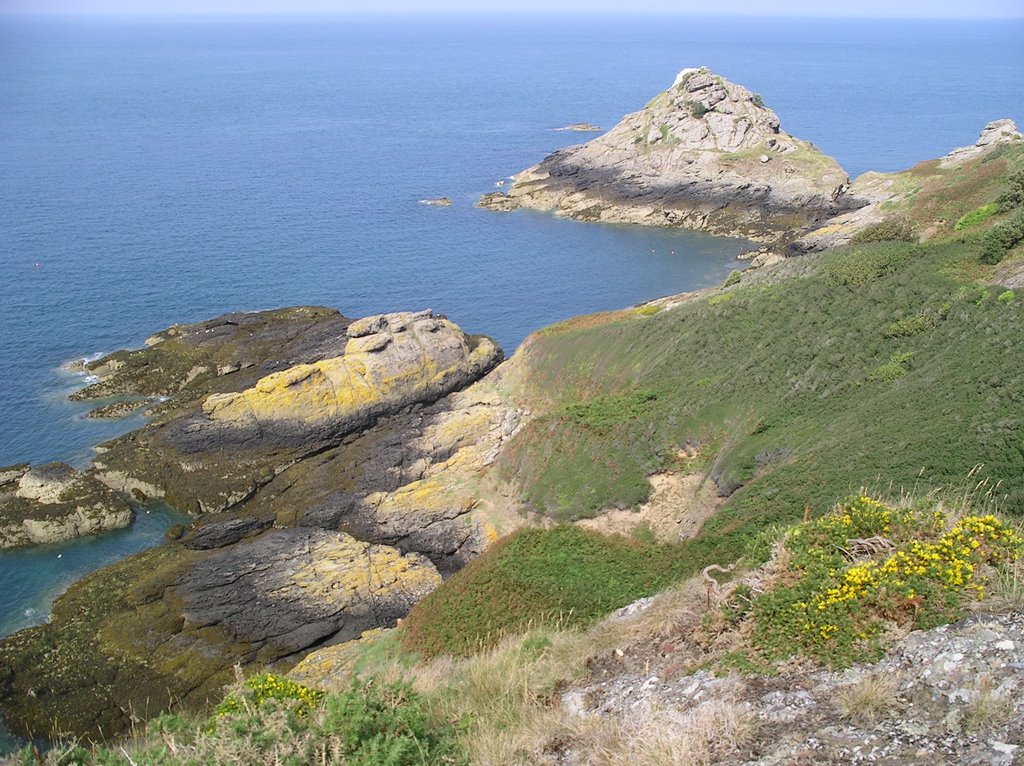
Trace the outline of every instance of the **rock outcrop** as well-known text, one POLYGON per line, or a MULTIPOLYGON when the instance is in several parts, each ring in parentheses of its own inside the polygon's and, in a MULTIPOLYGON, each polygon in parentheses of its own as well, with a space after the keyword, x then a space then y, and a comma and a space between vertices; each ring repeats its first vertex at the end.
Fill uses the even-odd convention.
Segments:
MULTIPOLYGON (((961 171, 967 166, 983 162, 1002 147, 1024 144, 1024 138, 1012 120, 1004 119, 991 122, 985 127, 974 145, 955 149, 940 159, 923 162, 908 170, 895 173, 868 172, 858 177, 850 186, 845 196, 855 201, 851 210, 838 214, 789 244, 788 255, 799 255, 826 250, 848 244, 860 233, 891 222, 898 223, 930 184, 941 183, 944 177, 961 171)), ((926 229, 912 235, 922 239, 928 238, 930 232, 926 229)))
POLYGON ((440 575, 425 557, 355 540, 344 533, 309 528, 272 531, 230 547, 214 551, 190 551, 173 544, 150 550, 88 577, 73 586, 55 605, 53 622, 20 632, 0 643, 0 696, 10 727, 23 734, 50 734, 54 729, 94 739, 124 731, 136 715, 144 718, 174 705, 189 709, 220 698, 236 663, 286 668, 295 663, 291 656, 325 640, 346 641, 376 627, 391 626, 412 604, 440 583, 440 575))
MULTIPOLYGON (((166 400, 154 407, 157 412, 164 412, 209 393, 240 390, 268 374, 301 363, 310 363, 342 353, 345 342, 345 328, 351 322, 334 309, 311 306, 304 306, 259 312, 226 314, 216 318, 192 324, 175 325, 146 339, 144 349, 118 351, 96 360, 78 365, 81 370, 95 377, 96 381, 71 395, 72 400, 92 400, 113 398, 135 400, 142 398, 166 400)), ((134 407, 104 405, 96 411, 97 416, 106 417, 128 414, 134 407)))
POLYGON ((262 438, 298 442, 307 445, 313 440, 337 438, 369 426, 378 418, 413 404, 431 402, 481 377, 500 360, 500 350, 487 338, 468 339, 450 320, 425 312, 382 315, 350 323, 343 355, 308 364, 300 364, 262 378, 253 387, 238 393, 210 395, 201 406, 207 423, 182 432, 180 440, 187 450, 194 440, 191 435, 217 425, 228 431, 255 432, 262 438))
POLYGON ((0 549, 36 544, 55 543, 80 536, 129 526, 133 516, 129 505, 123 498, 90 475, 82 473, 63 463, 53 463, 32 467, 26 464, 0 469, 0 549))
POLYGON ((549 211, 582 220, 674 226, 773 241, 803 230, 843 209, 847 202, 843 194, 849 179, 840 166, 813 146, 784 132, 775 113, 763 105, 759 96, 702 68, 683 70, 669 89, 655 97, 643 110, 626 116, 609 132, 585 144, 559 150, 535 166, 516 175, 508 194, 491 193, 479 205, 503 211, 519 206, 549 211))
POLYGON ((501 350, 488 338, 467 336, 451 322, 428 311, 375 316, 353 322, 325 309, 297 309, 229 317, 171 329, 153 337, 143 350, 113 354, 92 367, 100 379, 89 395, 115 396, 166 395, 147 427, 99 446, 92 473, 109 486, 138 497, 161 497, 178 508, 208 515, 174 534, 174 541, 88 576, 57 601, 51 622, 0 641, 0 701, 12 730, 42 732, 54 725, 85 738, 116 734, 130 724, 130 711, 144 718, 176 704, 197 708, 220 695, 236 664, 286 669, 316 645, 354 639, 367 630, 391 625, 441 580, 438 570, 453 571, 483 550, 497 535, 502 522, 480 481, 499 448, 518 428, 520 415, 493 381, 470 386, 501 360, 501 350))

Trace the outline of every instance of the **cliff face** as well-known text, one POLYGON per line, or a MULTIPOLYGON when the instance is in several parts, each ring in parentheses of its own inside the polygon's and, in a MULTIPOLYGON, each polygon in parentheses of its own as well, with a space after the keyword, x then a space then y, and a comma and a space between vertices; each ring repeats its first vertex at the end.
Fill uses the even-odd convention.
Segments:
POLYGON ((849 178, 840 166, 813 146, 784 132, 775 113, 764 106, 759 96, 702 68, 682 70, 671 87, 654 98, 643 110, 625 116, 612 130, 588 143, 559 150, 535 166, 518 174, 509 192, 486 195, 480 205, 502 210, 524 207, 548 211, 582 220, 676 226, 723 234, 773 240, 801 230, 838 212, 843 207, 841 197, 849 178))

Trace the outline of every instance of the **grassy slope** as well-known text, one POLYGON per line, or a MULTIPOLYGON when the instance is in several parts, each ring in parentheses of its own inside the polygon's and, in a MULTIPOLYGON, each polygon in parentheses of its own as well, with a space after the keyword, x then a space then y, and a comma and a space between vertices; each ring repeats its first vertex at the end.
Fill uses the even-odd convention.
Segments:
MULTIPOLYGON (((405 645, 429 655, 442 651, 463 653, 557 611, 583 623, 594 616, 594 603, 608 610, 650 592, 651 588, 715 562, 724 565, 747 553, 772 528, 824 513, 835 501, 865 486, 886 490, 966 487, 980 481, 1009 513, 1024 513, 1024 425, 1018 411, 1024 395, 1023 299, 984 283, 994 271, 978 264, 983 229, 952 234, 956 218, 949 215, 946 240, 924 245, 896 242, 857 245, 789 263, 781 270, 747 275, 733 288, 659 312, 625 311, 563 323, 535 334, 520 351, 528 400, 544 403, 546 413, 522 429, 498 460, 497 471, 519 489, 525 506, 560 521, 589 516, 611 506, 629 507, 647 499, 650 472, 663 468, 706 471, 729 498, 696 539, 666 550, 634 540, 643 569, 656 577, 614 582, 602 591, 604 557, 619 557, 623 543, 575 536, 560 530, 522 533, 487 554, 432 594, 406 620, 405 645), (560 541, 556 565, 544 539, 560 541), (570 580, 592 583, 593 587, 570 587, 570 580)), ((955 174, 917 196, 922 216, 969 181, 955 174)), ((988 173, 968 204, 983 204, 999 195, 1011 164, 1000 158, 1001 174, 988 173)))
POLYGON ((735 288, 719 297, 649 316, 621 319, 602 326, 537 338, 530 347, 531 381, 541 395, 558 403, 554 412, 532 423, 502 458, 501 470, 521 485, 531 506, 560 518, 587 516, 608 505, 631 505, 645 498, 649 471, 672 464, 675 452, 687 443, 698 443, 722 491, 737 489, 713 525, 721 532, 750 522, 763 526, 766 513, 785 521, 799 516, 807 504, 820 513, 839 494, 882 478, 904 485, 962 483, 976 463, 1008 495, 1005 508, 1021 510, 1024 503, 1019 477, 1024 466, 1024 434, 1014 406, 1024 394, 1020 301, 999 300, 1000 291, 965 285, 946 275, 974 256, 972 248, 954 244, 931 246, 880 244, 825 254, 810 275, 772 285, 735 288), (612 426, 580 415, 579 402, 589 402, 591 409, 621 410, 612 426))

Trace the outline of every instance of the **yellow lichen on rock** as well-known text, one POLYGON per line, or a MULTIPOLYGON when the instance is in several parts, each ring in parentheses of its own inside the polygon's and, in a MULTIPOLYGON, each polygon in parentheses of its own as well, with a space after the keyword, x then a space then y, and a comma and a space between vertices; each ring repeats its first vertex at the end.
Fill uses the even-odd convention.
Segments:
POLYGON ((350 685, 358 663, 367 648, 390 633, 389 629, 378 628, 363 632, 358 639, 339 644, 319 648, 311 652, 287 673, 288 677, 300 683, 329 691, 344 690, 350 685))
POLYGON ((490 339, 482 338, 473 343, 451 322, 427 311, 369 317, 350 324, 344 355, 294 367, 265 376, 252 387, 242 392, 210 395, 203 405, 203 411, 211 420, 232 425, 262 424, 285 421, 297 424, 317 424, 358 420, 429 398, 441 396, 485 371, 500 358, 500 352, 490 339))

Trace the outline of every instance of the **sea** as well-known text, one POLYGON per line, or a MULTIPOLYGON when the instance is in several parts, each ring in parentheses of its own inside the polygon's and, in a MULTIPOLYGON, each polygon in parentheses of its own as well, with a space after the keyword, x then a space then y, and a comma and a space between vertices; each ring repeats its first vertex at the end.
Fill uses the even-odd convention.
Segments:
MULTIPOLYGON (((680 68, 704 66, 759 93, 789 131, 835 157, 853 177, 868 170, 895 171, 974 142, 988 120, 1024 117, 1024 22, 577 16, 32 17, 0 14, 0 383, 0 465, 60 460, 85 467, 95 444, 144 423, 140 416, 110 423, 83 418, 89 406, 69 402, 66 395, 87 381, 62 365, 141 343, 154 330, 227 312, 303 304, 331 305, 350 316, 432 307, 470 332, 490 334, 510 354, 530 331, 576 314, 617 308, 723 281, 749 243, 680 231, 579 223, 527 211, 501 215, 474 208, 477 197, 554 150, 591 137, 555 129, 584 120, 607 129, 671 84, 680 68), (449 196, 452 207, 426 206, 421 199, 449 196)), ((45 620, 54 597, 88 571, 160 541, 165 527, 182 519, 173 508, 144 508, 132 529, 56 546, 0 553, 0 636, 45 620)))

